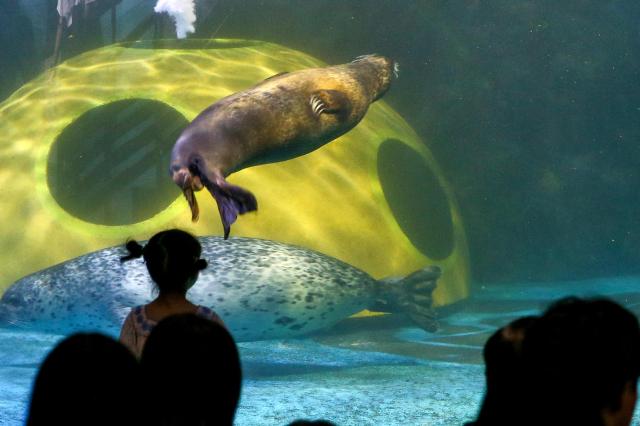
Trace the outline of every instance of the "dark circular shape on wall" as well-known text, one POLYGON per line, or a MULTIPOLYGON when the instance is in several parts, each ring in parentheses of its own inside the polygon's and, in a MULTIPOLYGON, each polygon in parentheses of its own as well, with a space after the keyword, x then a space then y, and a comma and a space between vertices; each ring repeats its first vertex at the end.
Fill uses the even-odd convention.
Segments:
POLYGON ((47 167, 47 179, 50 192, 59 205, 72 215, 88 222, 104 225, 128 225, 148 219, 166 208, 180 195, 180 191, 168 175, 170 152, 180 132, 187 126, 188 122, 178 111, 161 102, 143 99, 129 99, 114 102, 97 107, 80 116, 63 130, 54 142, 49 153, 47 167))
POLYGON ((379 147, 377 164, 378 174, 385 197, 393 213, 401 228, 416 248, 429 258, 436 260, 446 259, 451 253, 454 247, 453 226, 448 200, 437 178, 419 153, 400 141, 390 139, 383 142, 379 147))
POLYGON ((159 39, 157 40, 143 40, 128 42, 123 42, 119 44, 126 48, 151 49, 191 50, 218 49, 228 49, 250 47, 260 44, 258 41, 246 40, 226 40, 204 39, 159 39))

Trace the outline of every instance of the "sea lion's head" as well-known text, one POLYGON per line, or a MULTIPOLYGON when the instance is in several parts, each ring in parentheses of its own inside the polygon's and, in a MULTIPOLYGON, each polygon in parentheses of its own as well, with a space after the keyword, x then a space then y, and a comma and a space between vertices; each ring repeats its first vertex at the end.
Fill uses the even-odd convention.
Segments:
POLYGON ((184 195, 187 200, 192 213, 192 221, 197 221, 199 216, 199 209, 195 195, 195 191, 200 191, 203 187, 198 168, 196 163, 192 161, 186 162, 180 161, 180 157, 176 158, 173 158, 170 168, 170 174, 173 180, 182 190, 184 195))
POLYGON ((392 80, 398 77, 399 69, 399 64, 391 59, 386 57, 373 54, 360 56, 355 59, 351 62, 352 66, 358 69, 358 75, 363 81, 368 89, 372 91, 373 101, 377 100, 383 96, 389 88, 392 80))

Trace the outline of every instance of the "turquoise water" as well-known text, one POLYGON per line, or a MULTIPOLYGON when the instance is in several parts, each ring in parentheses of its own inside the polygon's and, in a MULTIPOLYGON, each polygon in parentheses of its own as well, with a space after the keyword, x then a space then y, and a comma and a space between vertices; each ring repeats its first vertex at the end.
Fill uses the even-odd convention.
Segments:
MULTIPOLYGON (((636 309, 640 308, 640 276, 531 285, 522 290, 513 285, 498 285, 487 287, 472 300, 441 313, 442 329, 434 334, 409 326, 402 318, 392 316, 345 320, 326 332, 309 338, 239 343, 245 377, 240 404, 236 419, 236 425, 282 425, 296 418, 323 418, 332 420, 340 425, 459 425, 474 418, 482 398, 484 378, 481 354, 484 341, 496 328, 520 316, 534 314, 560 294, 605 295, 636 309)), ((3 414, 1 424, 18 425, 22 423, 31 383, 39 362, 60 336, 27 333, 3 329, 0 333, 0 384, 0 408, 3 414)))
MULTIPOLYGON (((343 425, 382 424, 428 424, 441 425, 458 424, 463 420, 472 418, 481 396, 483 381, 482 366, 428 360, 370 350, 355 350, 321 344, 313 340, 298 340, 253 342, 239 344, 245 377, 240 405, 236 417, 236 425, 283 425, 297 418, 326 418, 343 425)), ((0 334, 0 345, 12 350, 3 354, 0 370, 0 409, 3 425, 19 425, 23 423, 30 387, 39 362, 60 336, 47 336, 2 330, 0 334)), ((342 344, 346 346, 364 345, 375 346, 375 342, 345 339, 342 344)), ((400 333, 414 329, 398 329, 400 333)))

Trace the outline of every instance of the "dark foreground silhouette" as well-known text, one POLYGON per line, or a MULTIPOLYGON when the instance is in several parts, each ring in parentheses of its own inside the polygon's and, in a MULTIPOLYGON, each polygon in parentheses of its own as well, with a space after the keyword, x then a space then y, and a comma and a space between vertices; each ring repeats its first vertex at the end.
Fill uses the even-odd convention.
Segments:
POLYGON ((471 424, 478 426, 491 425, 544 425, 625 426, 630 425, 637 398, 637 384, 640 373, 640 329, 637 318, 630 312, 615 302, 605 299, 583 299, 572 297, 557 301, 540 316, 522 318, 499 330, 489 339, 485 347, 487 390, 477 421, 471 424))
POLYGON ((145 384, 144 391, 148 399, 148 407, 154 407, 148 413, 148 424, 168 426, 185 426, 232 425, 240 396, 242 375, 238 350, 232 337, 222 325, 192 314, 182 314, 169 317, 159 322, 149 336, 144 347, 140 363, 145 384))
POLYGON ((141 385, 139 367, 135 358, 126 348, 110 337, 95 333, 78 333, 64 339, 46 357, 35 379, 30 404, 27 422, 27 426, 53 425, 139 425, 141 385))

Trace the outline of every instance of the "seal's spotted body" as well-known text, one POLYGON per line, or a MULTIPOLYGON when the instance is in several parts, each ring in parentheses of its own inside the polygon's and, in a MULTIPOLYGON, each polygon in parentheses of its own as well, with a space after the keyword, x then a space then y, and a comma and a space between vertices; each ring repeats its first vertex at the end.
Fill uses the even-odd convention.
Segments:
MULTIPOLYGON (((238 340, 253 340, 292 336, 327 327, 348 316, 374 304, 377 299, 390 296, 394 303, 400 298, 399 294, 385 295, 385 286, 391 285, 373 279, 368 274, 334 258, 306 249, 265 240, 235 238, 225 242, 221 237, 200 238, 203 250, 203 257, 209 260, 209 267, 202 271, 196 284, 188 294, 191 301, 214 309, 222 317, 238 340)), ((118 246, 88 254, 21 279, 5 293, 0 303, 0 318, 18 325, 50 332, 67 333, 79 330, 94 329, 111 332, 117 331, 130 307, 150 302, 152 285, 143 261, 137 260, 120 264, 119 257, 126 253, 118 246)), ((429 284, 425 289, 430 296, 439 272, 426 268, 420 282, 429 284)), ((395 293, 402 287, 400 283, 394 283, 395 293)))

